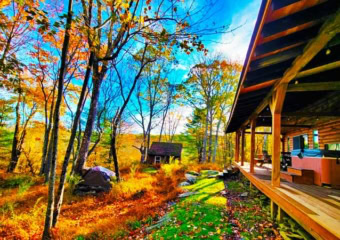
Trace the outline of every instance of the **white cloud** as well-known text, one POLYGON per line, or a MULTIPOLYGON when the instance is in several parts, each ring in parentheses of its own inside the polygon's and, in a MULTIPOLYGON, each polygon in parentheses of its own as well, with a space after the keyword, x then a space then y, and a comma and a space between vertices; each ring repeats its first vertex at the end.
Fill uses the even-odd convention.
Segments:
POLYGON ((188 70, 189 68, 189 67, 182 64, 173 64, 172 67, 172 69, 177 70, 188 70))
POLYGON ((260 4, 259 0, 254 1, 241 11, 234 16, 231 23, 229 28, 230 30, 235 29, 235 30, 229 33, 223 34, 219 42, 212 46, 214 53, 220 53, 229 58, 233 60, 238 60, 243 63, 247 52, 250 40, 253 32, 257 17, 260 4))

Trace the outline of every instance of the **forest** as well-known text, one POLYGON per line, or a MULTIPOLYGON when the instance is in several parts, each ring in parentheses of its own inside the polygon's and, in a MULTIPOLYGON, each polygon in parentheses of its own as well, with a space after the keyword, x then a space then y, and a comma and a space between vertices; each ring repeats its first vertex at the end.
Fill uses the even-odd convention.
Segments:
MULTIPOLYGON (((233 232, 231 223, 223 223, 226 200, 213 194, 224 189, 223 183, 207 177, 230 165, 234 157, 234 134, 225 134, 225 130, 242 68, 242 61, 229 58, 222 53, 212 51, 206 43, 216 36, 232 32, 233 26, 216 23, 213 17, 216 1, 210 0, 203 1, 161 0, 69 0, 60 1, 45 0, 1 0, 0 6, 0 239, 145 239, 189 239, 196 238, 221 239, 228 234, 241 235, 233 232), (104 167, 111 175, 109 192, 98 194, 75 194, 77 187, 87 173, 96 166, 104 167), (179 194, 184 192, 179 186, 188 171, 201 172, 198 182, 187 188, 201 193, 214 205, 188 205, 187 200, 177 204, 179 194), (180 158, 168 158, 169 163, 152 164, 148 162, 153 142, 180 143, 183 148, 180 158), (207 227, 196 231, 186 229, 176 232, 183 221, 190 225, 189 215, 183 215, 183 208, 195 213, 210 210, 211 215, 197 225, 208 223, 207 227), (174 204, 178 222, 169 224, 166 229, 151 230, 146 228, 167 217, 174 204), (183 60, 190 62, 182 77, 174 71, 180 68, 183 60)), ((274 237, 279 235, 265 215, 260 214, 257 219, 263 219, 262 227, 247 238, 266 235, 274 237)), ((230 182, 236 192, 249 187, 249 183, 230 182)), ((271 142, 264 135, 256 139, 258 147, 271 142)))

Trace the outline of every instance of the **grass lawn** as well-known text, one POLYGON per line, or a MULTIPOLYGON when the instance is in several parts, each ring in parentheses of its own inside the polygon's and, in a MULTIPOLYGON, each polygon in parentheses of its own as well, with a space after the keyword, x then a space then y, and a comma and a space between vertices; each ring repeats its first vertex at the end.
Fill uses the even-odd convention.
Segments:
POLYGON ((212 178, 206 178, 206 171, 201 171, 202 175, 195 184, 184 187, 187 190, 193 192, 197 192, 197 194, 188 197, 177 203, 169 214, 170 220, 150 235, 148 239, 221 239, 223 235, 231 235, 232 227, 228 220, 226 209, 226 199, 219 194, 224 189, 224 185, 223 181, 212 178))

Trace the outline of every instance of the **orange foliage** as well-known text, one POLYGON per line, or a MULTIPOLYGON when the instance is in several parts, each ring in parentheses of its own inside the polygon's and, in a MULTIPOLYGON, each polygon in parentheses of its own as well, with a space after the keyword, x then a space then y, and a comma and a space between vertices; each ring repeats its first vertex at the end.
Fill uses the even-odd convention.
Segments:
MULTIPOLYGON (((165 171, 163 167, 155 174, 142 173, 144 166, 140 166, 133 172, 123 175, 123 182, 116 184, 114 182, 112 191, 110 193, 97 196, 89 196, 83 197, 73 196, 68 188, 65 193, 65 200, 57 226, 57 228, 53 229, 53 234, 56 239, 69 239, 80 235, 89 237, 94 236, 98 238, 113 237, 118 231, 129 230, 128 223, 139 220, 140 221, 149 217, 155 217, 161 210, 165 203, 176 198, 180 190, 177 186, 180 181, 184 176, 184 166, 176 165, 167 165, 165 171)), ((8 202, 13 204, 13 212, 9 211, 4 214, 2 221, 4 224, 0 226, 0 238, 13 239, 40 239, 43 228, 43 222, 46 205, 47 186, 35 185, 26 192, 21 195, 17 194, 17 190, 10 190, 2 193, 0 204, 1 210, 8 202)), ((2 178, 10 178, 13 174, 2 174, 2 178)))

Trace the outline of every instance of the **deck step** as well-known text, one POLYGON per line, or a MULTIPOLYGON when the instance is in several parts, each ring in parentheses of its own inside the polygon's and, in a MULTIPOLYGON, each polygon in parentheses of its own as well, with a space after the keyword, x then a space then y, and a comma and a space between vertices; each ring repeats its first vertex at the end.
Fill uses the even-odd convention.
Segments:
POLYGON ((307 175, 312 173, 313 171, 313 170, 298 168, 293 167, 289 166, 287 169, 288 172, 293 173, 297 175, 302 176, 305 174, 307 174, 307 175))
POLYGON ((281 170, 280 176, 281 178, 289 182, 293 182, 294 179, 293 176, 297 176, 299 175, 290 172, 282 171, 281 170))
POLYGON ((312 185, 314 184, 314 174, 313 170, 311 170, 301 169, 301 175, 298 174, 294 172, 289 172, 281 171, 280 176, 283 180, 284 179, 289 182, 301 184, 312 185))

